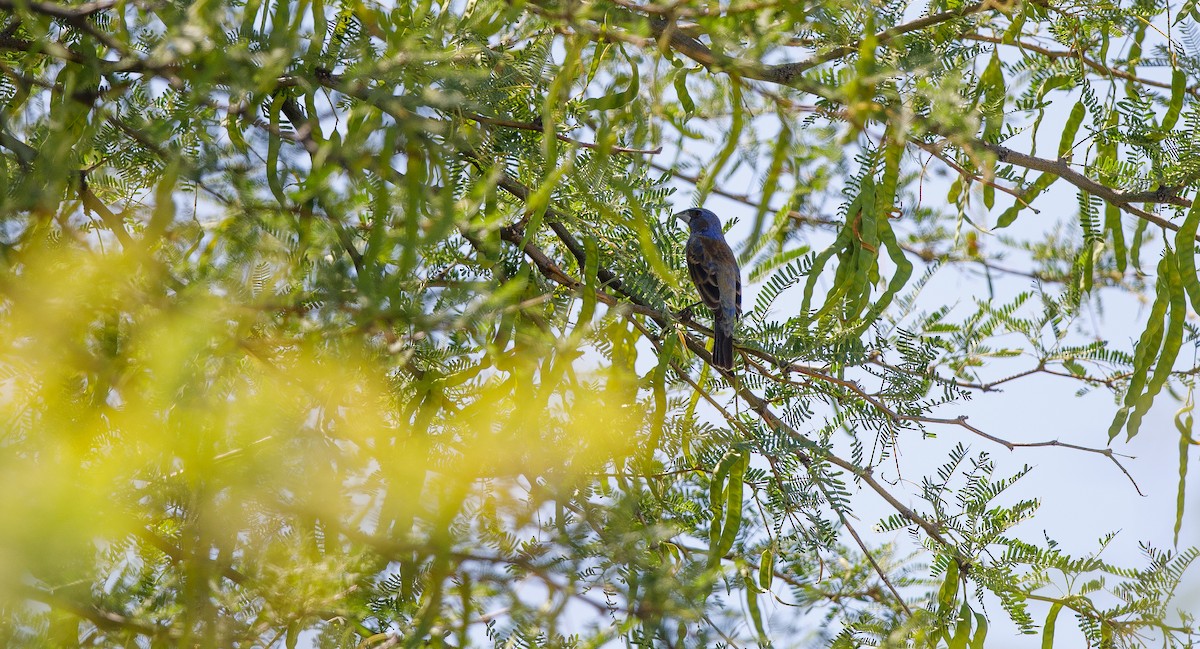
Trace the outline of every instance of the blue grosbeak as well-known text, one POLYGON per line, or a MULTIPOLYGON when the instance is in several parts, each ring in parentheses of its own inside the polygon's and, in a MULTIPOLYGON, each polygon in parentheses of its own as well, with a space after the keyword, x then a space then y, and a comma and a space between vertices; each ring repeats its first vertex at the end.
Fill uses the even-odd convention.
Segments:
POLYGON ((674 215, 689 225, 690 235, 686 245, 685 255, 690 276, 697 289, 704 304, 714 313, 714 332, 713 366, 728 370, 733 366, 733 335, 735 323, 741 312, 741 287, 740 270, 733 252, 725 240, 718 217, 711 211, 701 208, 690 208, 674 215))

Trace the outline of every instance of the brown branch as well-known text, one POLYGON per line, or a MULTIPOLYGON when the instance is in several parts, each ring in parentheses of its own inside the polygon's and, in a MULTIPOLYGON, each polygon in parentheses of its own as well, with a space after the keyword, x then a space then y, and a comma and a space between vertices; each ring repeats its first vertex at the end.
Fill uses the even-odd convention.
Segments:
POLYGON ((80 31, 88 34, 112 50, 124 56, 129 52, 128 48, 109 34, 90 22, 88 16, 111 8, 117 4, 117 0, 98 0, 75 6, 25 0, 0 0, 0 9, 11 11, 26 10, 49 17, 62 20, 80 31))
MULTIPOLYGON (((734 58, 712 50, 698 40, 675 29, 672 22, 652 17, 649 21, 653 31, 674 49, 712 72, 725 72, 731 76, 758 80, 788 86, 831 100, 838 101, 828 89, 804 79, 801 75, 807 69, 804 62, 793 62, 770 65, 734 58)), ((999 161, 1021 167, 1053 174, 1084 191, 1099 197, 1131 214, 1165 229, 1177 231, 1180 227, 1158 215, 1133 206, 1133 202, 1165 203, 1182 206, 1191 205, 1185 198, 1162 191, 1150 193, 1125 193, 1106 186, 1074 170, 1067 161, 1040 158, 978 139, 970 139, 969 145, 995 153, 999 161)), ((933 132, 937 132, 936 125, 930 125, 933 132)))
MULTIPOLYGON (((1056 441, 1024 443, 1012 442, 988 433, 968 423, 968 419, 965 415, 954 418, 944 418, 902 414, 889 407, 879 398, 866 392, 855 382, 826 375, 804 366, 793 365, 790 369, 823 381, 840 385, 888 416, 892 421, 907 421, 924 424, 955 425, 989 441, 1003 446, 1010 451, 1020 448, 1026 448, 1058 446, 1101 455, 1112 461, 1126 476, 1140 495, 1145 495, 1130 473, 1116 458, 1116 454, 1111 449, 1087 447, 1056 441)), ((1021 373, 1000 381, 993 385, 1016 379, 1040 371, 1045 371, 1044 365, 1030 371, 1021 373)), ((752 363, 765 377, 787 383, 787 379, 773 376, 760 365, 752 363)), ((980 386, 986 391, 991 386, 980 386)), ((1133 456, 1121 456, 1129 458, 1133 456)))
POLYGON ((1158 192, 1151 193, 1127 194, 1104 185, 1073 169, 1069 162, 1063 159, 1053 160, 1032 156, 1000 145, 974 139, 973 144, 994 153, 1000 162, 1056 175, 1082 190, 1092 194, 1141 218, 1168 230, 1179 231, 1179 226, 1159 216, 1131 206, 1131 202, 1148 202, 1165 203, 1185 207, 1192 204, 1181 196, 1162 195, 1158 192))
MULTIPOLYGON (((1080 52, 1065 50, 1053 50, 1025 41, 1018 41, 1006 42, 1001 38, 975 33, 968 33, 960 36, 965 39, 997 44, 1014 46, 1019 49, 1031 51, 1050 58, 1067 58, 1080 61, 1094 70, 1103 74, 1154 87, 1171 89, 1171 84, 1134 75, 1124 71, 1111 68, 1100 62, 1086 56, 1080 52)), ((1188 88, 1186 92, 1200 98, 1200 88, 1193 86, 1188 88)))
MULTIPOLYGON (((1037 366, 990 382, 975 382, 961 381, 956 378, 950 379, 939 375, 916 372, 884 362, 877 350, 869 355, 867 361, 872 364, 888 370, 929 379, 944 385, 951 385, 962 388, 991 392, 1000 391, 998 386, 1039 373, 1081 381, 1086 383, 1103 385, 1110 389, 1114 388, 1118 382, 1128 379, 1134 372, 1121 372, 1105 377, 1056 371, 1046 366, 1047 360, 1040 361, 1037 366)), ((1173 370, 1170 376, 1182 378, 1200 375, 1200 366, 1187 370, 1173 370)))
POLYGON ((1036 213, 1041 213, 1024 200, 1022 193, 1014 189, 1001 185, 971 172, 966 169, 953 159, 945 154, 942 146, 917 140, 910 140, 911 144, 929 153, 967 179, 987 185, 1012 196, 1025 207, 1036 213))
POLYGON ((82 603, 47 590, 26 585, 18 586, 17 592, 27 599, 45 604, 54 609, 62 610, 91 623, 100 629, 108 631, 124 631, 151 637, 178 637, 178 633, 170 629, 158 627, 115 612, 103 610, 91 604, 82 603))
POLYGON ((1115 456, 1136 459, 1135 456, 1117 454, 1110 448, 1099 449, 1062 442, 1057 439, 1043 442, 1023 443, 1012 443, 1011 448, 1058 447, 1098 454, 1106 457, 1114 463, 1128 479, 1140 496, 1146 497, 1131 474, 1115 456))
MULTIPOLYGON (((574 291, 585 290, 587 285, 573 278, 542 250, 530 241, 521 248, 522 252, 531 260, 542 275, 551 281, 574 291)), ((632 312, 658 319, 663 316, 659 312, 642 305, 623 301, 616 298, 597 288, 595 294, 598 300, 609 306, 627 309, 632 312)), ((500 230, 501 239, 520 248, 524 235, 522 227, 508 226, 500 230)), ((478 250, 482 250, 482 243, 468 232, 463 231, 464 237, 478 250)))
MULTIPOLYGON (((299 142, 309 154, 311 160, 315 163, 320 146, 313 137, 313 127, 297 101, 290 97, 282 102, 281 111, 294 127, 296 132, 287 139, 299 142)), ((322 210, 327 220, 333 228, 343 249, 355 267, 358 276, 362 277, 365 273, 365 262, 361 253, 356 247, 341 220, 331 214, 326 210, 322 210)), ((339 150, 334 152, 333 158, 345 168, 352 168, 348 161, 343 158, 339 150)), ((278 133, 282 138, 283 132, 278 133)))
MULTIPOLYGON (((101 202, 86 184, 86 171, 77 171, 72 175, 77 179, 79 196, 85 211, 95 212, 100 218, 105 227, 111 231, 120 243, 123 248, 127 248, 133 244, 133 239, 124 226, 123 219, 101 202)), ((22 168, 27 168, 35 162, 39 154, 33 147, 13 136, 4 130, 0 129, 0 146, 14 152, 22 168)))
MULTIPOLYGON (((550 228, 575 259, 577 264, 581 268, 587 267, 587 255, 585 246, 578 242, 562 222, 564 216, 548 206, 545 213, 550 228)), ((629 299, 632 304, 649 308, 632 293, 626 290, 619 278, 602 264, 598 264, 597 277, 601 283, 600 288, 610 288, 629 299)), ((531 189, 504 173, 497 182, 499 187, 523 202, 527 202, 532 193, 531 189)), ((482 170, 484 162, 471 152, 471 158, 482 170)), ((668 320, 655 318, 662 327, 668 320)), ((519 225, 523 227, 526 220, 522 219, 519 225)), ((657 317, 658 312, 651 310, 657 317)))
POLYGON ((768 0, 721 7, 715 5, 709 6, 689 6, 677 3, 665 5, 641 4, 625 0, 612 0, 614 4, 640 13, 678 17, 709 17, 728 16, 777 7, 790 0, 768 0))
MULTIPOLYGON (((985 0, 973 4, 964 6, 957 9, 940 12, 900 25, 895 26, 877 33, 875 37, 878 45, 882 45, 901 35, 920 30, 952 20, 987 10, 996 6, 991 0, 985 0)), ((815 67, 824 63, 856 53, 861 48, 861 42, 837 47, 815 56, 798 64, 802 71, 815 67)), ((793 45, 809 44, 792 41, 793 45)))
MULTIPOLYGON (((896 599, 905 612, 911 617, 912 611, 869 549, 846 515, 837 506, 832 508, 866 557, 876 573, 896 599)), ((825 495, 828 502, 832 501, 825 484, 815 478, 814 481, 825 495)))
POLYGON ((0 0, 0 9, 14 10, 25 9, 48 16, 65 20, 75 20, 87 17, 95 13, 109 9, 117 5, 120 0, 97 0, 77 5, 68 5, 25 0, 0 0))
MULTIPOLYGON (((186 558, 184 552, 166 539, 155 533, 143 527, 135 526, 134 531, 135 535, 164 554, 176 563, 182 563, 186 558)), ((239 585, 246 585, 249 580, 245 574, 229 566, 221 566, 221 575, 232 582, 239 585)))
MULTIPOLYGON (((615 145, 605 146, 575 139, 560 133, 555 133, 556 138, 561 141, 589 149, 598 150, 606 150, 610 152, 634 154, 655 155, 662 152, 664 147, 660 146, 653 149, 645 149, 631 148, 615 145)), ((544 133, 543 126, 535 123, 515 121, 489 117, 467 111, 462 111, 462 115, 470 120, 486 124, 508 128, 544 133)))
POLYGON ((125 227, 122 217, 116 214, 95 195, 87 185, 85 175, 80 173, 80 197, 84 208, 99 215, 103 223, 115 236, 123 248, 129 248, 135 243, 125 227))
MULTIPOLYGON (((87 56, 63 43, 46 38, 35 41, 30 41, 10 36, 0 36, 0 51, 12 51, 27 54, 39 54, 63 61, 92 66, 105 75, 116 73, 133 73, 153 75, 166 80, 176 90, 184 89, 186 85, 175 73, 180 67, 174 63, 154 63, 149 60, 136 57, 131 52, 118 50, 120 57, 115 60, 96 59, 95 56, 87 56)), ((122 43, 114 43, 117 47, 123 47, 122 43)))

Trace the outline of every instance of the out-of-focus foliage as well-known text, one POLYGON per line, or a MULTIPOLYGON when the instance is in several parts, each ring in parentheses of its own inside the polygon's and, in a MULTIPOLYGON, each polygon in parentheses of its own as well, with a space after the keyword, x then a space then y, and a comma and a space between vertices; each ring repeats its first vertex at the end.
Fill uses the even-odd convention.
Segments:
MULTIPOLYGON (((17 646, 859 646, 983 647, 1000 616, 1051 647, 1069 618, 1092 647, 1195 643, 1194 619, 1170 600, 1196 550, 1146 550, 1145 565, 1126 566, 1013 531, 1036 515, 1038 502, 1007 497, 1027 468, 1003 469, 984 451, 959 444, 936 472, 892 485, 875 474, 924 433, 947 429, 1000 449, 1014 444, 944 413, 969 397, 1033 375, 1115 392, 1111 437, 1133 433, 1164 390, 1188 390, 1197 369, 1182 367, 1200 294, 1196 268, 1200 47, 1195 4, 1064 5, 1044 2, 819 3, 451 2, 94 0, 83 4, 0 0, 0 645, 17 646), (734 375, 707 366, 705 314, 692 315, 675 208, 722 199, 747 205, 740 252, 749 288, 734 375), (1101 305, 1100 288, 1146 296, 1149 321, 1136 347, 1078 335, 1080 313, 1101 305), (1033 291, 930 307, 920 288, 944 271, 1036 279, 1033 291), (859 531, 910 532, 907 545, 872 545, 859 531), (862 524, 854 512, 868 499, 893 513, 862 524), (1068 211, 1050 201, 1065 190, 1079 195, 1068 211)), ((1182 491, 1192 442, 1191 397, 1177 416, 1182 491)), ((1116 461, 1101 430, 1069 448, 1116 461)))

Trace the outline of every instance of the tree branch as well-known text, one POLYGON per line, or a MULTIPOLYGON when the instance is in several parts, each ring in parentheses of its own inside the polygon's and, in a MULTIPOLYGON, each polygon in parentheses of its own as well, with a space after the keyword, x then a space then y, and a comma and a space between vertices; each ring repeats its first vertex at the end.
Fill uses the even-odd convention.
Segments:
POLYGON ((70 5, 24 0, 0 0, 0 9, 5 9, 10 11, 22 9, 27 9, 35 13, 70 21, 80 19, 116 6, 120 0, 96 0, 77 5, 70 5))
POLYGON ((51 591, 22 584, 17 590, 25 598, 45 604, 55 609, 61 610, 91 623, 100 629, 108 631, 123 631, 156 638, 177 638, 179 634, 171 629, 158 627, 111 611, 107 611, 90 604, 84 604, 56 594, 51 591))
MULTIPOLYGON (((957 9, 944 11, 884 30, 874 35, 878 45, 883 45, 899 36, 970 15, 995 7, 995 3, 990 0, 986 0, 970 5, 966 5, 957 9)), ((824 63, 856 53, 861 46, 861 42, 840 46, 798 64, 805 70, 815 67, 824 63)), ((789 44, 809 46, 813 43, 795 40, 789 44)))
MULTIPOLYGON (((674 49, 713 72, 724 72, 736 76, 789 86, 837 102, 828 89, 802 79, 801 75, 807 68, 804 61, 770 65, 730 57, 712 50, 694 38, 680 32, 671 22, 658 18, 650 18, 649 22, 654 32, 674 49)), ((1127 194, 1106 186, 1076 171, 1064 160, 1049 160, 1018 152, 1000 145, 973 138, 968 141, 971 146, 990 151, 1003 163, 1054 174, 1078 188, 1101 198, 1127 212, 1165 229, 1177 231, 1180 227, 1157 215, 1133 206, 1131 202, 1146 202, 1165 203, 1183 206, 1190 205, 1184 198, 1162 192, 1127 194)), ((936 125, 931 131, 937 132, 936 125)))
MULTIPOLYGON (((1104 185, 1073 169, 1067 161, 1062 159, 1052 160, 1036 157, 1010 149, 1001 145, 974 139, 973 144, 995 154, 999 162, 1053 174, 1082 190, 1092 194, 1130 213, 1165 229, 1179 231, 1179 226, 1157 215, 1132 206, 1133 201, 1165 203, 1185 207, 1191 204, 1186 199, 1178 196, 1140 193, 1134 194, 1127 194, 1104 185)), ((1196 239, 1200 242, 1200 234, 1196 239)))
MULTIPOLYGON (((1053 59, 1066 58, 1080 61, 1088 67, 1104 75, 1119 78, 1149 86, 1171 90, 1170 83, 1155 80, 1137 76, 1124 71, 1111 68, 1079 52, 1066 50, 1053 50, 1025 41, 1019 41, 1005 42, 1002 38, 976 33, 968 33, 960 36, 965 39, 1001 45, 1008 45, 1023 50, 1031 51, 1053 59)), ((1200 97, 1200 88, 1193 86, 1186 89, 1193 96, 1200 97)))
MULTIPOLYGON (((598 150, 605 150, 616 153, 655 155, 662 152, 664 147, 660 146, 653 149, 645 149, 629 148, 617 145, 605 146, 575 139, 561 133, 555 133, 556 138, 561 141, 589 149, 598 150)), ((461 114, 468 119, 481 123, 513 129, 531 131, 541 133, 545 131, 540 124, 515 121, 489 117, 468 111, 462 111, 461 114)))

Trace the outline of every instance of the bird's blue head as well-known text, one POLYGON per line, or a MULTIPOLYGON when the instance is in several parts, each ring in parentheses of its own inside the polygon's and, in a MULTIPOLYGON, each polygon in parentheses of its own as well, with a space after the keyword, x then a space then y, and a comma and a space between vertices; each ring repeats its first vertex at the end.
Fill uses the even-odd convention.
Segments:
POLYGON ((712 211, 702 208, 690 208, 674 214, 674 217, 683 220, 688 226, 691 233, 719 237, 723 235, 719 218, 712 211))

